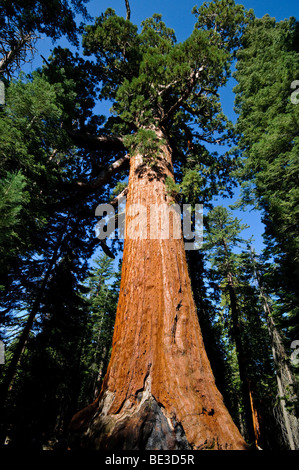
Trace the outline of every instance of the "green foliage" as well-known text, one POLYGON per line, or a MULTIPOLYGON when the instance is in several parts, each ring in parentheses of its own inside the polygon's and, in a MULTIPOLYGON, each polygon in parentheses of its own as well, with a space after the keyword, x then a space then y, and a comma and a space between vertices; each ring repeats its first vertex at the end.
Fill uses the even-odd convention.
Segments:
MULTIPOLYGON (((222 326, 222 333, 228 360, 234 378, 231 384, 239 397, 237 403, 232 395, 228 394, 232 408, 242 414, 244 410, 244 392, 242 392, 242 381, 246 380, 250 385, 255 407, 267 422, 274 422, 272 411, 275 402, 276 386, 273 373, 274 367, 272 360, 270 338, 268 333, 266 320, 259 292, 257 288, 251 252, 247 252, 248 241, 242 238, 241 233, 247 227, 229 211, 220 205, 209 212, 206 221, 207 231, 203 248, 211 268, 209 274, 211 285, 218 292, 220 303, 219 316, 218 320, 222 326), (236 323, 238 330, 238 334, 241 346, 237 344, 236 323)), ((269 434, 269 438, 275 442, 275 436, 270 436, 270 432, 265 428, 263 432, 269 434)))
POLYGON ((0 7, 0 28, 10 28, 14 25, 25 32, 37 31, 43 34, 46 34, 56 40, 65 34, 72 43, 77 43, 77 35, 78 31, 75 19, 75 15, 79 13, 88 18, 85 6, 86 0, 41 0, 37 1, 33 0, 19 0, 11 2, 10 0, 1 0, 0 7))
POLYGON ((12 256, 18 249, 18 245, 22 245, 22 240, 20 237, 20 226, 22 222, 21 217, 22 207, 28 199, 28 194, 25 190, 26 185, 24 176, 20 173, 11 173, 7 172, 6 177, 0 180, 0 212, 1 216, 0 225, 0 273, 6 272, 7 268, 6 264, 8 256, 12 256))
POLYGON ((207 233, 204 249, 209 250, 215 253, 216 257, 229 255, 234 256, 231 248, 238 246, 242 243, 247 243, 240 235, 242 231, 249 227, 245 224, 242 224, 238 218, 234 217, 232 213, 222 206, 217 206, 209 212, 206 222, 207 233))
POLYGON ((298 139, 299 107, 291 102, 291 83, 299 77, 298 34, 298 22, 293 18, 279 22, 267 15, 260 19, 255 20, 248 29, 242 40, 242 48, 238 51, 235 77, 239 84, 235 87, 236 99, 236 110, 239 115, 237 123, 241 164, 239 179, 243 187, 243 204, 253 204, 261 209, 265 226, 265 240, 268 257, 277 263, 272 282, 272 292, 281 299, 282 313, 295 316, 298 303, 298 291, 297 280, 299 273, 298 256, 299 258, 298 218, 299 196, 297 179, 298 169, 298 139))
POLYGON ((103 83, 101 97, 108 99, 114 99, 116 91, 120 83, 125 77, 137 74, 138 70, 138 42, 137 27, 131 23, 116 15, 114 10, 108 9, 106 12, 96 19, 93 25, 85 26, 85 32, 82 43, 84 48, 85 55, 95 55, 103 83))
POLYGON ((164 142, 163 140, 159 139, 154 131, 150 129, 139 129, 135 134, 131 135, 125 137, 125 144, 130 150, 131 155, 138 154, 142 155, 145 160, 150 164, 155 163, 161 153, 161 147, 164 142))
MULTIPOLYGON (((218 92, 219 87, 225 84, 228 77, 232 54, 236 47, 245 26, 251 19, 251 14, 247 14, 243 7, 235 5, 233 1, 222 0, 194 11, 197 21, 194 29, 189 38, 181 43, 177 43, 174 31, 166 26, 159 13, 144 21, 140 33, 134 24, 116 15, 114 10, 110 9, 96 19, 94 25, 86 26, 83 41, 85 54, 94 58, 102 86, 101 97, 112 101, 113 118, 108 120, 106 128, 125 137, 125 143, 131 152, 137 151, 156 155, 159 149, 154 130, 163 124, 165 134, 172 140, 174 150, 178 147, 178 154, 175 163, 177 182, 181 182, 181 177, 185 170, 195 169, 205 174, 206 187, 200 198, 207 200, 214 194, 230 187, 228 176, 231 169, 231 158, 227 155, 217 159, 215 154, 210 154, 204 146, 205 142, 212 143, 225 143, 232 137, 231 126, 222 112, 218 92), (217 11, 217 33, 214 21, 204 20, 205 15, 214 15, 214 5, 217 11), (192 150, 187 151, 191 134, 192 136, 192 150)), ((187 189, 187 183, 193 179, 186 176, 184 186, 185 192, 191 194, 191 188, 187 189)))
POLYGON ((12 172, 18 172, 27 188, 26 197, 20 198, 19 211, 19 216, 24 224, 18 226, 18 239, 21 247, 27 250, 31 247, 31 233, 40 230, 46 222, 48 217, 48 204, 53 201, 53 190, 60 176, 60 169, 57 164, 59 156, 59 150, 65 147, 66 134, 60 129, 60 121, 63 115, 62 107, 59 103, 59 95, 63 95, 63 89, 58 85, 50 85, 40 74, 35 74, 33 80, 23 78, 11 83, 7 90, 7 103, 1 114, 0 127, 0 176, 6 180, 12 172))
POLYGON ((252 22, 254 17, 253 10, 245 11, 244 5, 237 4, 237 6, 233 0, 218 0, 211 2, 204 2, 200 8, 194 7, 193 12, 197 18, 197 26, 206 29, 209 33, 210 42, 217 44, 222 49, 229 51, 235 51, 238 47, 244 31, 248 24, 252 22))
POLYGON ((119 181, 115 186, 112 192, 111 196, 111 200, 113 200, 115 196, 116 197, 123 191, 128 187, 128 183, 126 182, 119 181))
POLYGON ((184 200, 193 205, 200 201, 202 197, 202 193, 204 186, 204 178, 198 169, 194 168, 195 169, 185 169, 181 184, 181 189, 184 200))
POLYGON ((0 242, 2 246, 7 244, 9 238, 16 236, 15 228, 20 222, 19 216, 23 203, 27 196, 24 190, 25 186, 24 176, 20 173, 8 173, 6 178, 0 181, 0 210, 1 214, 0 229, 0 242))
POLYGON ((172 177, 167 176, 165 180, 166 190, 168 195, 171 196, 175 201, 178 197, 180 192, 180 185, 176 184, 172 177))
POLYGON ((82 360, 85 370, 85 378, 82 387, 81 396, 88 404, 99 391, 107 368, 111 352, 112 340, 119 290, 120 276, 120 272, 115 272, 112 259, 103 254, 93 260, 95 265, 90 272, 86 282, 87 289, 84 298, 89 302, 89 315, 88 328, 82 360))
POLYGON ((203 178, 199 171, 195 169, 186 169, 184 172, 181 183, 176 183, 172 178, 167 176, 165 180, 166 188, 168 194, 173 196, 177 200, 179 199, 191 205, 194 210, 195 204, 200 201, 203 195, 203 189, 204 185, 203 178))
MULTIPOLYGON (((26 309, 30 310, 39 290, 40 284, 51 263, 51 259, 57 250, 65 251, 65 245, 57 246, 62 242, 67 219, 71 220, 73 214, 78 210, 75 204, 70 214, 66 203, 61 213, 54 209, 73 194, 65 184, 77 179, 85 169, 81 163, 81 158, 62 126, 62 122, 67 122, 71 119, 70 112, 76 117, 76 106, 85 99, 88 90, 77 99, 76 80, 65 76, 65 71, 62 67, 56 75, 60 80, 51 82, 47 76, 40 71, 35 72, 30 76, 21 75, 19 79, 11 82, 6 89, 6 105, 0 110, 0 176, 2 184, 1 198, 1 209, 7 221, 3 218, 3 224, 9 223, 9 210, 15 210, 18 214, 13 227, 6 229, 1 250, 0 284, 4 286, 1 297, 5 315, 0 320, 12 325, 19 320, 11 320, 8 312, 12 311, 15 318, 26 309), (20 175, 14 180, 14 185, 8 193, 9 199, 9 209, 2 196, 8 188, 7 183, 13 174, 20 175), (21 181, 24 186, 21 190, 21 181)), ((92 246, 85 245, 85 238, 90 228, 81 217, 74 240, 78 243, 79 251, 78 256, 82 259, 92 251, 92 246)), ((80 110, 81 117, 85 111, 80 110)))

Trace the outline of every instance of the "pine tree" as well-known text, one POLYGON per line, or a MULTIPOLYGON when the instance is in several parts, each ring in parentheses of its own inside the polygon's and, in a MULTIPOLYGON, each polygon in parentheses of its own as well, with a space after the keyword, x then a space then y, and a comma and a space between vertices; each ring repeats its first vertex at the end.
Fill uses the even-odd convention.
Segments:
POLYGON ((69 79, 64 68, 47 69, 47 74, 39 70, 28 76, 21 75, 19 79, 9 83, 6 89, 6 103, 1 110, 0 128, 1 132, 1 165, 0 170, 3 196, 2 201, 3 229, 1 269, 0 274, 3 287, 1 294, 1 322, 8 357, 1 380, 1 408, 5 405, 6 398, 11 391, 18 368, 37 318, 40 314, 43 298, 57 262, 65 255, 67 246, 75 241, 79 259, 89 259, 97 244, 91 229, 90 224, 86 224, 86 218, 94 215, 94 200, 99 201, 100 190, 90 203, 90 193, 81 190, 82 185, 80 179, 89 172, 90 162, 86 163, 86 154, 77 149, 62 126, 77 119, 87 119, 96 127, 102 118, 92 117, 90 110, 93 106, 95 94, 92 73, 86 61, 84 71, 79 74, 80 60, 58 49, 56 57, 63 57, 68 65, 69 79), (12 215, 16 216, 13 224, 12 215), (75 80, 79 78, 80 86, 75 80), (78 191, 80 196, 78 204, 78 191))
POLYGON ((82 392, 82 397, 87 404, 98 396, 107 368, 111 352, 112 339, 115 316, 119 291, 119 274, 114 272, 113 260, 104 254, 94 259, 95 266, 90 272, 86 282, 86 287, 87 291, 84 296, 88 300, 90 307, 90 316, 88 326, 88 334, 82 359, 85 363, 88 371, 86 378, 86 382, 82 392))
MULTIPOLYGON (((26 187, 24 176, 20 173, 10 173, 8 172, 3 180, 0 181, 0 209, 1 213, 0 230, 0 237, 1 249, 0 247, 1 265, 11 252, 12 248, 14 248, 16 243, 22 243, 22 241, 18 235, 19 227, 21 223, 20 214, 22 207, 27 197, 25 190, 25 185, 26 187)), ((3 272, 6 266, 0 266, 0 271, 3 272)))
POLYGON ((261 19, 256 19, 250 26, 242 39, 242 46, 238 52, 235 77, 238 83, 235 88, 236 98, 236 111, 238 115, 237 129, 240 135, 239 144, 242 166, 239 174, 243 187, 243 203, 253 204, 261 209, 265 230, 265 241, 269 260, 274 261, 276 266, 272 280, 272 293, 280 299, 281 307, 281 315, 289 314, 295 325, 298 312, 298 211, 298 192, 296 175, 298 171, 298 117, 299 108, 292 100, 292 84, 298 77, 299 71, 298 48, 298 22, 293 18, 279 22, 267 15, 261 19))
MULTIPOLYGON (((38 75, 30 80, 21 79, 10 84, 6 91, 6 105, 2 109, 0 122, 1 158, 0 172, 2 179, 2 191, 1 206, 3 221, 6 231, 2 239, 2 251, 0 275, 2 287, 1 297, 4 313, 0 322, 8 322, 7 313, 14 309, 15 315, 27 309, 32 312, 27 323, 29 327, 35 315, 41 291, 44 287, 45 280, 50 274, 49 268, 50 260, 57 255, 57 241, 52 239, 53 229, 49 234, 49 205, 57 198, 54 193, 60 177, 56 162, 50 157, 54 146, 54 130, 63 114, 62 107, 57 101, 59 87, 52 86, 38 75), (47 257, 46 262, 42 262, 43 256, 47 257), (37 256, 38 260, 34 259, 33 253, 37 256), (44 276, 42 283, 39 279, 44 276), (49 124, 53 125, 52 130, 49 124)), ((55 223, 59 233, 62 226, 56 216, 55 223)), ((59 136, 56 131, 56 144, 59 148, 59 136)), ((14 373, 12 369, 12 374, 7 383, 8 385, 14 373)), ((20 344, 20 352, 24 345, 20 344)))
POLYGON ((271 386, 269 378, 273 372, 273 367, 270 360, 270 350, 265 331, 265 320, 262 314, 262 308, 257 291, 252 283, 253 272, 250 268, 250 255, 245 250, 239 254, 235 250, 246 246, 246 241, 242 239, 241 233, 245 226, 226 209, 221 206, 217 206, 208 214, 207 223, 207 233, 204 247, 215 272, 213 276, 218 283, 222 291, 223 305, 228 312, 229 336, 235 346, 240 380, 243 413, 245 420, 245 434, 249 442, 259 446, 263 443, 271 447, 271 442, 267 441, 268 430, 263 427, 263 412, 266 417, 265 421, 272 421, 268 414, 272 403, 268 401, 267 396, 268 390, 271 386))
MULTIPOLYGON (((264 306, 268 314, 268 322, 277 372, 277 379, 281 381, 279 395, 285 395, 283 388, 292 382, 292 396, 296 387, 291 369, 285 374, 282 370, 290 367, 285 357, 291 354, 290 345, 297 336, 298 328, 298 235, 297 231, 298 219, 298 192, 296 178, 298 171, 297 155, 298 151, 298 107, 292 90, 299 73, 298 48, 298 23, 294 17, 278 23, 267 15, 253 22, 242 40, 242 46, 236 55, 238 59, 235 76, 238 82, 236 89, 236 110, 239 115, 237 125, 237 129, 240 135, 239 146, 242 164, 240 178, 243 182, 243 204, 253 204, 261 209, 265 228, 265 239, 266 249, 263 256, 273 265, 267 272, 267 294, 264 298, 264 306), (273 299, 271 303, 268 296, 273 299)), ((290 428, 285 437, 288 447, 294 448, 296 438, 290 428)), ((284 417, 284 428, 288 419, 286 409, 283 411, 284 417)), ((295 423, 291 428, 297 428, 295 423)))
POLYGON ((235 422, 239 424, 238 419, 238 413, 234 404, 234 400, 230 393, 232 370, 228 363, 228 357, 225 339, 224 327, 221 321, 221 299, 219 295, 218 289, 215 289, 213 274, 211 270, 207 267, 208 263, 205 254, 202 250, 186 252, 193 294, 206 351, 211 365, 217 386, 224 398, 224 401, 235 422))
POLYGON ((12 440, 12 445, 18 448, 30 448, 32 439, 42 439, 46 442, 54 437, 62 437, 65 433, 71 416, 78 406, 83 370, 81 363, 81 354, 87 329, 88 317, 88 305, 80 292, 82 288, 79 283, 80 275, 75 253, 69 252, 57 262, 45 290, 34 326, 27 340, 26 349, 18 366, 13 388, 10 393, 5 411, 6 428, 12 440))
POLYGON ((277 384, 278 403, 275 409, 277 416, 277 420, 280 425, 281 441, 280 445, 285 448, 292 450, 298 449, 298 441, 299 437, 298 430, 298 419, 296 411, 297 395, 296 377, 289 361, 282 325, 277 322, 277 312, 275 312, 275 300, 271 299, 267 292, 267 269, 264 262, 258 258, 251 246, 251 270, 253 273, 265 314, 268 331, 271 341, 271 346, 277 384))

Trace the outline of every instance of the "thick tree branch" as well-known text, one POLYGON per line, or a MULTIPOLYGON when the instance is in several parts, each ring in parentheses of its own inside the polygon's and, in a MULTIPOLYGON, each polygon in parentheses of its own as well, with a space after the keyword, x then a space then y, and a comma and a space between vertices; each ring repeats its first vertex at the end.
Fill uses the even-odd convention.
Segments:
MULTIPOLYGON (((109 182, 113 176, 120 172, 125 170, 129 167, 129 163, 130 157, 126 154, 113 163, 107 168, 101 171, 97 178, 95 180, 88 182, 82 182, 82 181, 67 183, 69 182, 61 182, 60 189, 66 191, 64 192, 70 193, 70 197, 64 198, 58 202, 51 204, 51 210, 55 211, 64 210, 68 207, 74 207, 74 205, 81 201, 84 196, 92 193, 96 190, 100 188, 109 182)), ((87 216, 86 212, 84 216, 87 216)))
POLYGON ((159 96, 161 96, 169 91, 172 87, 177 85, 181 80, 176 80, 166 85, 161 85, 163 84, 158 85, 159 90, 158 95, 159 96))
MULTIPOLYGON (((99 244, 106 255, 113 259, 115 259, 114 255, 107 245, 105 240, 101 240, 97 238, 92 242, 92 246, 95 246, 99 244)), ((126 196, 128 192, 128 187, 126 187, 122 192, 111 201, 108 203, 114 207, 118 205, 120 199, 126 196)), ((117 212, 114 216, 114 220, 115 226, 116 228, 118 224, 118 215, 117 212)), ((94 215, 94 211, 93 210, 92 215, 94 215)))
POLYGON ((126 19, 127 20, 129 21, 131 16, 131 12, 129 2, 128 0, 125 0, 127 14, 126 19))
POLYGON ((195 137, 200 140, 206 142, 210 144, 214 144, 223 145, 221 144, 227 140, 227 138, 226 137, 220 138, 207 137, 203 135, 198 135, 195 137))
POLYGON ((127 187, 122 191, 120 192, 122 193, 120 193, 111 201, 108 203, 114 207, 116 207, 119 202, 121 198, 126 197, 126 196, 128 193, 128 187, 127 187))
POLYGON ((130 158, 128 153, 120 158, 112 164, 111 164, 109 168, 104 170, 100 173, 96 179, 90 182, 76 182, 76 188, 89 191, 93 191, 107 183, 111 178, 114 175, 128 167, 129 162, 130 158))
POLYGON ((97 136, 89 134, 83 134, 75 131, 65 130, 69 136, 78 147, 82 147, 91 150, 100 150, 98 149, 107 150, 123 150, 125 149, 122 137, 111 135, 101 135, 97 136))

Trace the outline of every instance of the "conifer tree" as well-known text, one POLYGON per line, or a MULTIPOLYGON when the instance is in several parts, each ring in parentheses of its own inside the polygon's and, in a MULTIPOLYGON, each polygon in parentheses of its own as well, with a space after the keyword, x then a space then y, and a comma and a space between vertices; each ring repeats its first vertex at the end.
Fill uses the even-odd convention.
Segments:
POLYGON ((265 229, 265 241, 269 261, 274 260, 276 266, 272 279, 272 293, 281 300, 281 315, 290 315, 292 323, 297 324, 298 312, 298 276, 299 272, 298 261, 298 190, 297 186, 298 162, 298 130, 299 108, 296 104, 296 92, 293 87, 299 75, 298 34, 298 23, 294 17, 278 23, 267 15, 260 19, 254 19, 242 40, 242 46, 238 51, 235 77, 238 83, 235 88, 236 98, 236 111, 238 115, 237 130, 240 136, 239 143, 242 164, 239 175, 243 188, 243 204, 253 204, 261 210, 265 229))
MULTIPOLYGON (((119 165, 126 151, 130 158, 130 170, 127 201, 126 228, 130 222, 129 212, 134 205, 174 204, 176 192, 167 190, 174 181, 175 174, 181 173, 180 181, 186 191, 186 177, 192 185, 191 171, 201 172, 201 189, 215 186, 218 174, 225 183, 229 173, 221 166, 227 159, 216 158, 203 147, 205 143, 218 143, 229 136, 230 129, 220 107, 218 88, 226 82, 235 49, 246 22, 244 8, 229 0, 217 0, 194 10, 197 20, 191 36, 185 42, 177 43, 174 32, 165 25, 157 14, 143 22, 141 33, 129 20, 119 17, 110 8, 96 20, 95 24, 86 27, 83 42, 85 53, 95 58, 102 82, 101 97, 113 100, 113 115, 107 122, 101 136, 92 136, 77 132, 77 143, 93 145, 121 155, 119 165)), ((125 238, 120 294, 115 325, 111 358, 99 397, 94 403, 77 414, 72 420, 73 444, 89 448, 130 449, 227 449, 243 449, 247 447, 231 418, 216 387, 204 347, 193 300, 182 239, 176 239, 172 233, 169 240, 125 238)))
POLYGON ((298 401, 298 389, 296 375, 292 369, 285 344, 285 340, 282 325, 279 325, 279 315, 275 308, 275 300, 270 298, 267 292, 267 272, 269 269, 262 260, 258 258, 252 246, 251 248, 251 270, 254 275, 255 280, 266 317, 267 327, 271 342, 271 347, 277 384, 277 390, 278 402, 276 407, 274 407, 280 427, 281 440, 280 445, 284 448, 295 450, 298 446, 299 435, 298 426, 298 413, 296 405, 298 401))
POLYGON ((88 332, 82 360, 86 363, 86 368, 88 371, 86 378, 86 384, 82 393, 86 405, 98 396, 110 357, 114 322, 119 292, 119 274, 114 272, 113 260, 104 253, 101 256, 94 259, 95 266, 90 272, 86 282, 86 287, 87 291, 84 296, 89 303, 89 312, 88 332))
MULTIPOLYGON (((67 78, 63 67, 59 68, 54 77, 49 68, 47 77, 43 71, 39 70, 28 76, 21 74, 20 78, 9 83, 6 89, 6 103, 1 109, 0 129, 1 151, 0 173, 2 182, 1 195, 1 205, 3 220, 0 275, 3 287, 1 291, 1 325, 4 329, 9 357, 12 349, 14 355, 6 363, 1 381, 1 406, 4 406, 8 391, 12 384, 20 360, 37 316, 40 312, 43 297, 53 270, 60 257, 64 255, 67 244, 71 243, 71 237, 77 242, 78 258, 87 259, 93 253, 96 243, 90 225, 85 223, 86 217, 94 216, 94 210, 90 211, 89 204, 89 193, 80 193, 80 204, 76 203, 74 192, 81 188, 80 180, 89 170, 84 152, 82 156, 62 126, 73 120, 90 118, 90 109, 94 104, 95 92, 89 83, 93 80, 87 61, 81 77, 82 90, 74 78, 79 78, 78 69, 78 58, 68 55, 66 59, 73 74, 67 78), (10 330, 18 332, 18 342, 10 345, 10 330)), ((91 122, 98 123, 96 117, 91 122)))
MULTIPOLYGON (((242 239, 241 232, 246 227, 226 209, 221 206, 216 206, 208 215, 206 240, 204 244, 208 259, 215 271, 213 277, 217 279, 222 291, 223 303, 229 312, 228 318, 230 339, 235 344, 240 380, 242 400, 245 422, 245 434, 248 440, 257 446, 261 446, 263 441, 269 447, 266 436, 268 432, 263 426, 261 415, 269 411, 271 403, 266 404, 267 389, 272 386, 268 383, 268 378, 273 372, 273 367, 270 360, 270 350, 265 329, 262 306, 257 292, 252 282, 253 273, 250 267, 250 254, 244 251, 238 254, 235 249, 246 248, 246 241, 242 239)), ((267 415, 267 420, 271 422, 271 416, 267 415)))
POLYGON ((17 366, 17 372, 12 390, 8 397, 5 410, 5 425, 12 430, 12 445, 20 449, 30 448, 32 439, 43 439, 44 443, 51 439, 65 435, 70 418, 78 406, 82 379, 84 375, 84 370, 81 363, 81 353, 85 340, 89 315, 88 305, 82 295, 83 287, 78 283, 84 271, 77 258, 76 249, 73 253, 69 242, 68 250, 63 257, 59 259, 51 273, 51 277, 44 290, 34 327, 28 336, 26 343, 26 350, 17 366))
MULTIPOLYGON (((22 205, 26 199, 26 194, 24 190, 26 185, 24 180, 24 176, 20 173, 10 173, 8 172, 5 178, 0 181, 0 209, 2 218, 0 224, 0 240, 1 246, 0 251, 1 255, 1 265, 11 253, 12 248, 14 248, 16 243, 22 243, 22 240, 19 238, 17 233, 21 222, 19 215, 22 209, 22 205)), ((2 264, 0 268, 0 272, 4 272, 5 268, 2 264)))

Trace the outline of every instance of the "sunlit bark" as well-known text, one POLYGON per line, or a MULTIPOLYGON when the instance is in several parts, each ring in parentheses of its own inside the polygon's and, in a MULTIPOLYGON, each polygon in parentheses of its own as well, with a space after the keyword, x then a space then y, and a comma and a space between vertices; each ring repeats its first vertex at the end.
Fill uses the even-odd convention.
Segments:
MULTIPOLYGON (((172 177, 172 153, 169 145, 163 143, 160 155, 150 162, 139 153, 131 157, 129 183, 126 212, 126 232, 132 229, 130 209, 138 204, 145 208, 146 224, 140 214, 136 214, 146 239, 134 239, 127 237, 124 244, 122 275, 113 341, 112 355, 99 397, 96 402, 74 416, 71 425, 73 445, 96 449, 247 449, 246 445, 223 403, 223 399, 217 388, 205 350, 192 294, 185 254, 183 239, 175 239, 170 229, 170 239, 149 239, 150 228, 149 221, 150 205, 173 204, 173 199, 167 193, 165 182, 166 176, 172 177)), ((161 131, 156 130, 157 137, 165 139, 161 131)))

